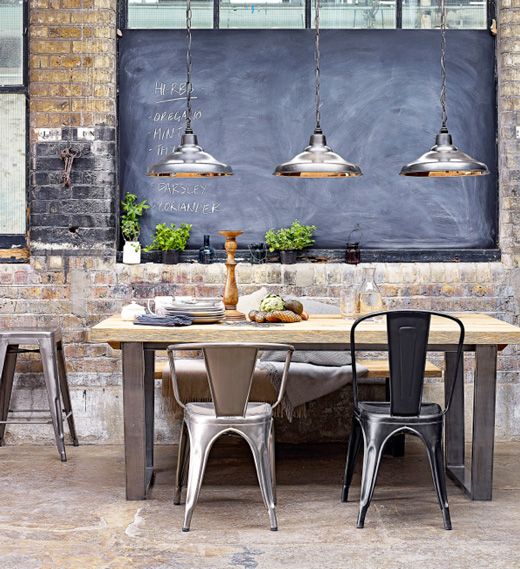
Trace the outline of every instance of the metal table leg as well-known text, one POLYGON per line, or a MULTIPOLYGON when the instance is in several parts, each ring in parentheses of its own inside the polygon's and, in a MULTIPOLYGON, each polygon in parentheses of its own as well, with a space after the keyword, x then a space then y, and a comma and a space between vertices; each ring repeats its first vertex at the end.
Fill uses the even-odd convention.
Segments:
MULTIPOLYGON (((473 500, 492 500, 492 494, 496 392, 497 345, 477 345, 475 351, 476 355, 474 385, 473 420, 473 433, 471 463, 470 471, 464 467, 464 422, 463 395, 458 388, 455 393, 450 412, 446 419, 446 436, 447 472, 457 485, 461 486, 469 497, 473 500)), ((447 366, 449 358, 447 353, 447 366)))
POLYGON ((495 423, 496 398, 497 346, 476 346, 476 361, 473 419, 472 463, 471 468, 472 496, 473 500, 492 500, 493 466, 495 423))
POLYGON ((150 432, 145 419, 150 415, 149 403, 147 412, 147 395, 145 387, 146 382, 145 371, 145 353, 143 343, 132 343, 122 343, 123 385, 124 426, 126 476, 126 496, 128 500, 140 500, 145 499, 153 470, 152 464, 148 468, 147 445, 147 433, 149 438, 150 432))
POLYGON ((145 350, 145 377, 144 381, 145 399, 145 413, 146 435, 146 465, 147 475, 150 479, 150 483, 153 483, 154 469, 154 431, 155 397, 155 381, 154 377, 155 365, 155 351, 151 350, 145 350))
MULTIPOLYGON (((449 473, 457 473, 457 476, 464 480, 465 443, 465 424, 464 420, 465 414, 464 389, 464 355, 459 369, 452 401, 450 408, 445 418, 445 443, 446 465, 449 473)), ((456 352, 445 352, 445 398, 446 402, 451 389, 456 363, 456 352)))

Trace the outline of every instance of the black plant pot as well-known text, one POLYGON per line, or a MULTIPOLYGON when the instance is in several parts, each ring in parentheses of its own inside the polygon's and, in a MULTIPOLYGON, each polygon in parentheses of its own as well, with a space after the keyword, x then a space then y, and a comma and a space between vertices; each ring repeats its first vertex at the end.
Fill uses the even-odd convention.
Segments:
POLYGON ((280 254, 281 263, 286 264, 296 264, 297 260, 298 251, 296 250, 282 250, 281 249, 280 254))
POLYGON ((176 250, 171 250, 167 251, 163 251, 163 255, 162 259, 164 264, 177 264, 179 263, 180 255, 180 251, 176 250))

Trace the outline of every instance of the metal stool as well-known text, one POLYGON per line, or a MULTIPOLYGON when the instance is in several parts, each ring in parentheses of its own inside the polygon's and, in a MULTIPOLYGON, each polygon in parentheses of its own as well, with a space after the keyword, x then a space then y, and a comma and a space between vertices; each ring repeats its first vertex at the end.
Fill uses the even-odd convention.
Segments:
POLYGON ((65 448, 63 423, 64 415, 67 420, 74 447, 79 445, 75 428, 66 373, 61 333, 59 329, 51 328, 19 328, 21 329, 0 330, 0 446, 3 442, 6 424, 52 424, 54 429, 57 448, 62 461, 67 461, 65 448), (35 420, 30 418, 8 419, 8 413, 47 413, 47 410, 20 409, 16 410, 9 409, 17 358, 18 353, 39 352, 42 358, 43 370, 49 403, 51 420, 35 420), (38 349, 20 349, 18 345, 37 345, 38 349))

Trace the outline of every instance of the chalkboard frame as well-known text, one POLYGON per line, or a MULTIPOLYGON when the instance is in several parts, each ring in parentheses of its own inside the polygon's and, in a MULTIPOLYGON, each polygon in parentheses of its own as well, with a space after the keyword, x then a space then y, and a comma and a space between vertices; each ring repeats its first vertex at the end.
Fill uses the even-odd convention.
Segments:
MULTIPOLYGON (((498 152, 497 150, 495 164, 489 165, 497 172, 496 181, 496 190, 497 202, 495 224, 497 230, 493 246, 485 249, 441 248, 407 249, 362 249, 362 262, 492 262, 501 260, 501 252, 498 240, 499 216, 500 205, 499 198, 499 183, 498 152)), ((335 249, 310 248, 301 252, 298 262, 340 262, 345 260, 345 249, 341 248, 335 249)), ((195 262, 197 258, 197 249, 190 249, 182 253, 180 262, 195 262)), ((126 27, 127 7, 127 1, 125 0, 119 11, 119 22, 123 31, 126 27)), ((122 248, 124 243, 121 232, 117 231, 117 261, 122 259, 122 248)), ((153 252, 143 254, 143 262, 162 262, 160 256, 153 252)), ((117 69, 117 104, 119 112, 120 59, 118 46, 117 69)), ((117 160, 116 177, 119 183, 120 156, 119 131, 118 128, 117 160)), ((237 259, 245 261, 249 258, 249 252, 244 249, 237 249, 237 259)), ((488 17, 494 16, 494 6, 492 0, 487 0, 488 17)), ((216 261, 225 261, 224 251, 216 251, 216 261)), ((275 253, 269 255, 268 262, 279 262, 279 256, 275 253)), ((496 38, 490 33, 493 37, 495 69, 496 67, 496 38)), ((218 29, 218 9, 215 13, 214 27, 218 29)), ((119 199, 118 199, 116 219, 119 219, 119 199)), ((375 29, 370 31, 376 35, 380 30, 375 29)), ((497 80, 495 73, 495 94, 497 80)), ((218 0, 214 3, 218 7, 218 0)), ((494 111, 498 113, 497 106, 494 111)), ((309 0, 305 2, 310 5, 309 0)), ((499 144, 495 143, 497 149, 499 144)))

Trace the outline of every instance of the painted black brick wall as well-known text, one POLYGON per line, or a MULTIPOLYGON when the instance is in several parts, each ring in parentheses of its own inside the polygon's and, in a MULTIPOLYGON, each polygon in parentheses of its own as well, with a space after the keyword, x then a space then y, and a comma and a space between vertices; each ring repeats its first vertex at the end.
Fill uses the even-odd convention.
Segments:
POLYGON ((30 206, 30 250, 35 253, 51 250, 65 254, 89 249, 89 254, 106 253, 107 249, 115 249, 117 196, 116 187, 116 155, 115 128, 103 126, 94 128, 94 141, 77 140, 77 128, 62 128, 61 140, 57 142, 36 142, 32 149, 30 206), (71 188, 63 187, 63 171, 64 163, 60 156, 62 150, 70 145, 82 152, 74 161, 71 176, 71 188))

